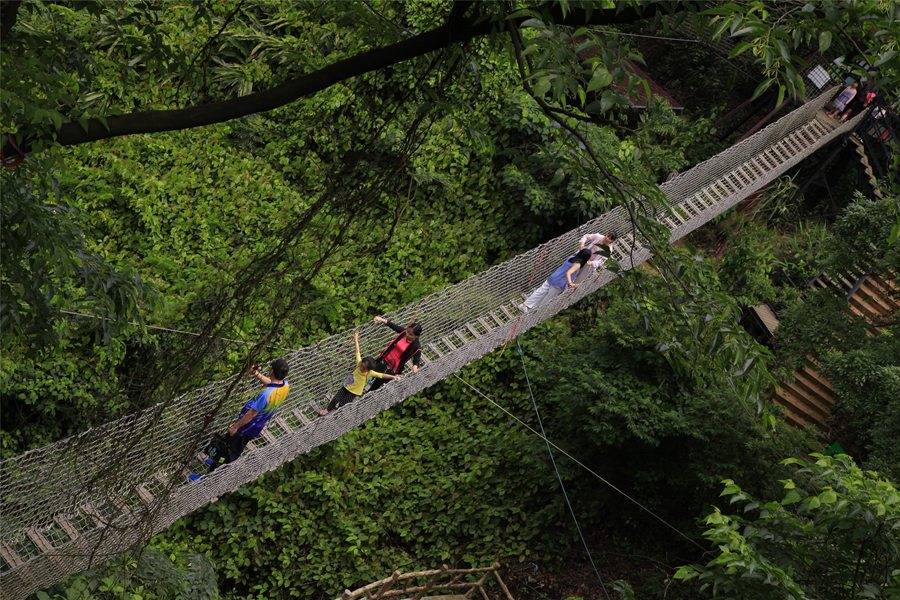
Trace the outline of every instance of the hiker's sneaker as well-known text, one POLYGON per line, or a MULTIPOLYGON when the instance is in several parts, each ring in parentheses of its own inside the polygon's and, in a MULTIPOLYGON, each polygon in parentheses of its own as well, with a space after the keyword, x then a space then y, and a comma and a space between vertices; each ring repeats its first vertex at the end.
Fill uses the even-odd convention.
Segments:
POLYGON ((203 462, 206 466, 211 467, 215 466, 215 461, 211 457, 207 457, 203 462))
POLYGON ((188 474, 187 478, 189 482, 197 482, 201 480, 203 476, 199 474, 192 472, 188 474))

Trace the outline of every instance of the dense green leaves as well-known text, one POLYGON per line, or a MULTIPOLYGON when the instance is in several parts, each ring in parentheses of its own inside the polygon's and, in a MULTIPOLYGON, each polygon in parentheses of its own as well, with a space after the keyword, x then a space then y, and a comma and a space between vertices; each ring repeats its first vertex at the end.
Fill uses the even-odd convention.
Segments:
POLYGON ((730 511, 743 510, 737 514, 727 514, 718 508, 706 517, 706 538, 717 546, 718 554, 705 564, 680 567, 675 578, 697 582, 704 598, 789 599, 854 597, 880 599, 894 598, 900 591, 900 494, 894 485, 874 472, 860 470, 846 454, 830 458, 815 453, 810 463, 796 459, 785 461, 795 469, 794 477, 782 481, 784 492, 780 500, 758 501, 728 479, 721 495, 729 498, 730 511))
POLYGON ((770 4, 757 0, 743 3, 730 2, 718 3, 702 12, 708 17, 716 38, 735 38, 734 56, 750 55, 764 76, 756 92, 757 96, 773 85, 779 86, 778 105, 786 95, 797 100, 803 97, 805 89, 803 68, 808 66, 804 58, 814 49, 827 56, 848 57, 842 64, 848 73, 856 77, 875 78, 882 90, 895 95, 900 82, 897 61, 890 62, 896 54, 900 21, 892 4, 873 0, 847 3, 836 0, 823 0, 813 3, 784 3, 770 4))
MULTIPOLYGON (((180 386, 187 387, 232 371, 282 308, 292 308, 275 329, 268 354, 299 346, 441 289, 635 196, 658 196, 655 183, 710 154, 716 143, 709 113, 682 118, 654 100, 640 113, 620 111, 640 83, 628 65, 641 62, 625 36, 557 26, 554 15, 612 7, 601 3, 548 3, 523 9, 522 75, 499 22, 496 36, 334 86, 282 109, 198 130, 125 138, 72 149, 54 149, 4 177, 3 295, 2 450, 5 455, 43 444, 141 406, 143 378, 176 363, 192 340, 127 322, 200 330, 240 276, 282 245, 236 312, 223 319, 218 334, 227 337, 180 386), (303 279, 334 240, 340 240, 311 282, 303 279), (55 334, 39 345, 28 337, 35 323, 55 334), (58 310, 81 309, 101 319, 73 319, 58 310)), ((886 362, 896 343, 841 345, 858 327, 831 301, 808 303, 821 318, 796 305, 804 281, 840 259, 834 248, 891 259, 881 248, 890 228, 889 204, 859 201, 838 218, 834 237, 820 225, 793 227, 799 216, 792 183, 767 197, 751 220, 731 222, 724 257, 718 265, 701 246, 666 251, 668 233, 637 216, 659 247, 653 263, 524 337, 525 360, 551 439, 693 536, 693 517, 715 498, 717 482, 727 476, 763 498, 790 475, 774 458, 813 450, 815 441, 759 414, 777 367, 813 347, 824 352, 823 367, 837 381, 860 460, 887 470, 895 463, 897 366, 886 362), (778 363, 737 325, 742 305, 769 300, 788 308, 778 363)), ((72 584, 98 597, 147 598, 189 594, 183 576, 192 551, 211 558, 228 597, 329 597, 400 568, 502 561, 569 569, 580 551, 541 443, 458 382, 450 380, 197 513, 152 542, 176 560, 157 581, 114 574, 77 578, 72 584)), ((48 141, 60 120, 236 97, 444 23, 452 6, 447 2, 272 2, 27 4, 2 57, 4 132, 35 126, 48 141)), ((605 550, 601 569, 617 569, 617 556, 649 555, 661 575, 636 570, 633 597, 648 597, 664 588, 674 554, 693 561, 692 548, 565 460, 560 466, 592 545, 605 550)), ((507 348, 465 370, 461 375, 527 421, 532 415, 519 358, 507 348)), ((751 39, 739 52, 754 52, 772 17, 752 2, 715 13, 722 34, 751 39)), ((772 25, 766 87, 784 82, 798 50, 817 42, 772 25)), ((783 510, 807 516, 846 499, 836 484, 812 494, 800 481, 779 494, 783 510)), ((765 555, 760 564, 780 581, 791 574, 765 555)), ((482 3, 471 9, 490 20, 507 7, 482 3)), ((720 73, 708 73, 710 95, 731 85, 720 73)), ((750 495, 730 482, 727 495, 743 503, 750 495)))

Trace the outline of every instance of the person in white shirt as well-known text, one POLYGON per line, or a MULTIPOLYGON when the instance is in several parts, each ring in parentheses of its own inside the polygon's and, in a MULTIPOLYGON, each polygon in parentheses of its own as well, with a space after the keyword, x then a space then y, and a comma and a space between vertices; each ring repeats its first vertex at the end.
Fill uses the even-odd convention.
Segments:
POLYGON ((599 250, 601 246, 606 247, 607 251, 616 238, 614 234, 605 234, 595 233, 582 236, 579 242, 579 250, 586 249, 591 250, 591 257, 587 265, 596 269, 602 266, 608 258, 599 250))

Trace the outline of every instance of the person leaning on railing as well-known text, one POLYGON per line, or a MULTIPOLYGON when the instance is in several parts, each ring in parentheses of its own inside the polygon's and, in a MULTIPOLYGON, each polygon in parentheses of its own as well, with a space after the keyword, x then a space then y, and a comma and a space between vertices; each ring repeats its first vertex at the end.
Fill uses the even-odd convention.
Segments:
POLYGON ((586 234, 579 239, 579 250, 586 249, 591 251, 592 255, 587 264, 592 267, 598 268, 604 264, 609 254, 609 248, 617 239, 615 234, 610 233, 606 234, 595 233, 593 234, 586 234))
MULTIPOLYGON (((394 323, 382 316, 375 316, 373 321, 388 327, 398 333, 376 359, 375 369, 391 375, 400 375, 408 361, 412 360, 412 373, 417 373, 421 363, 421 354, 420 337, 423 329, 420 323, 412 322, 404 327, 394 323)), ((387 381, 383 379, 377 379, 372 382, 369 391, 374 391, 387 381)))
MULTIPOLYGON (((240 456, 248 443, 261 435, 269 420, 275 415, 276 411, 289 394, 290 386, 286 378, 289 371, 289 363, 281 357, 271 363, 271 376, 264 375, 257 364, 251 368, 251 375, 264 386, 258 394, 245 403, 237 419, 230 424, 225 434, 216 434, 205 450, 207 457, 204 461, 209 473, 220 466, 234 461, 240 456)), ((198 481, 203 475, 196 473, 190 473, 187 478, 192 481, 198 481)))
POLYGON ((592 256, 592 251, 587 248, 583 248, 574 255, 570 257, 552 273, 542 285, 533 291, 523 303, 517 306, 525 313, 533 309, 548 303, 567 289, 574 289, 578 287, 577 278, 592 256))

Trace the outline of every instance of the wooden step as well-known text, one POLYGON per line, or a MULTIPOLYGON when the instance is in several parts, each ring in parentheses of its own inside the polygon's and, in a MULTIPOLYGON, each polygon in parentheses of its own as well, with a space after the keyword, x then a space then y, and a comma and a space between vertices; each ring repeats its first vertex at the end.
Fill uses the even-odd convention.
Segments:
POLYGON ((54 548, 52 545, 37 528, 31 527, 25 529, 25 533, 35 546, 43 552, 52 552, 54 548))
POLYGON ((485 328, 485 330, 489 332, 497 327, 497 325, 491 325, 487 318, 483 316, 478 318, 478 322, 485 328))
POLYGON ((121 497, 117 494, 112 494, 106 498, 109 507, 118 509, 123 515, 130 516, 135 516, 136 514, 134 509, 130 503, 125 498, 121 497))
POLYGON ((55 515, 53 518, 55 523, 71 538, 69 539, 75 540, 81 536, 77 529, 68 519, 61 515, 55 515))
POLYGON ((876 275, 870 275, 866 283, 871 286, 875 291, 879 293, 884 300, 896 306, 897 300, 897 292, 895 287, 891 281, 876 275))
POLYGON ((507 322, 495 312, 497 311, 490 311, 489 315, 498 325, 500 327, 504 326, 507 322))
POLYGON ((858 291, 865 295, 872 304, 878 306, 879 314, 883 314, 894 310, 890 303, 867 282, 868 278, 860 282, 858 291))
POLYGON ((866 313, 865 313, 855 305, 851 303, 848 305, 851 312, 855 315, 859 317, 864 320, 868 320, 866 313))
POLYGON ((817 396, 821 401, 831 408, 833 408, 836 402, 836 398, 832 390, 825 387, 818 383, 802 370, 799 370, 794 372, 794 382, 803 388, 810 394, 817 396))
POLYGON ((753 175, 755 179, 759 179, 765 175, 765 172, 760 163, 755 156, 746 165, 753 175))
POLYGON ((735 169, 735 175, 741 179, 745 187, 751 185, 755 179, 754 175, 749 171, 746 163, 735 169))
POLYGON ((86 502, 79 509, 86 515, 91 518, 98 527, 103 527, 106 523, 104 518, 94 506, 92 503, 86 502))
POLYGON ((825 377, 809 365, 805 365, 801 371, 805 375, 810 378, 818 384, 827 389, 833 394, 835 393, 833 386, 825 377))
POLYGON ((827 422, 831 415, 831 406, 823 401, 814 394, 809 393, 800 386, 792 382, 785 382, 780 385, 784 391, 788 392, 795 400, 803 403, 809 408, 808 412, 823 424, 827 422))
POLYGON ((261 432, 261 437, 269 444, 274 444, 277 440, 273 433, 269 431, 268 427, 264 427, 261 432))
POLYGON ((779 164, 775 158, 774 153, 767 150, 759 155, 767 169, 767 171, 771 171, 778 168, 779 164))
POLYGON ((272 421, 282 429, 286 433, 284 434, 289 434, 293 432, 293 428, 280 416, 277 415, 273 417, 272 421))
POLYGON ((846 289, 841 286, 840 283, 835 281, 830 277, 826 274, 821 274, 817 280, 824 284, 823 286, 834 290, 841 294, 846 294, 846 289))
POLYGON ((790 405, 784 403, 777 397, 775 397, 776 402, 782 410, 782 414, 788 422, 801 429, 807 429, 811 428, 815 430, 819 430, 817 426, 809 421, 801 415, 794 411, 790 405))
POLYGON ((867 315, 868 319, 878 319, 882 315, 880 311, 866 300, 866 296, 857 290, 849 299, 849 302, 853 304, 867 315))
POLYGON ((0 556, 9 566, 14 568, 23 564, 22 559, 14 549, 4 543, 0 542, 0 556))
POLYGON ((848 293, 854 288, 855 282, 852 277, 844 273, 840 273, 835 276, 836 278, 848 293))
POLYGON ((152 504, 155 498, 143 484, 138 484, 134 489, 138 497, 144 504, 148 505, 152 504))
POLYGON ((794 154, 798 154, 802 152, 804 148, 800 143, 796 136, 790 135, 783 139, 784 143, 794 154))
POLYGON ((311 421, 303 412, 300 408, 294 408, 291 412, 298 420, 304 426, 310 425, 311 421))
POLYGON ((778 385, 775 392, 775 398, 782 406, 787 407, 797 416, 801 417, 805 422, 818 428, 822 428, 824 424, 823 419, 819 416, 815 410, 810 410, 809 406, 797 398, 788 390, 778 385))

